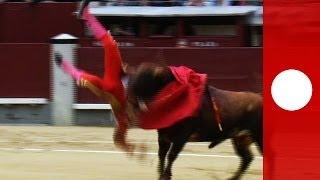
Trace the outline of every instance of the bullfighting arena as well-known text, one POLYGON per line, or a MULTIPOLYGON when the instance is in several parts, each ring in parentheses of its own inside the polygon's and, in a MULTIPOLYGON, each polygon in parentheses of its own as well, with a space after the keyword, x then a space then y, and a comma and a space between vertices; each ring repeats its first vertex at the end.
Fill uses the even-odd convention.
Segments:
MULTIPOLYGON (((137 129, 130 129, 129 138, 137 144, 143 144, 148 148, 144 151, 138 149, 134 156, 129 156, 116 149, 112 142, 112 138, 113 128, 105 127, 62 127, 40 126, 0 126, 0 155, 1 159, 0 168, 0 177, 4 180, 68 180, 125 180, 130 179, 149 180, 153 180, 157 179, 157 135, 156 131, 145 131, 137 129)), ((210 150, 207 147, 209 143, 188 143, 176 161, 173 168, 173 180, 211 180, 213 179, 222 180, 231 177, 238 167, 239 159, 235 154, 231 145, 230 141, 227 141, 210 150)), ((262 179, 262 166, 263 160, 256 147, 252 144, 252 149, 255 155, 255 158, 249 169, 243 177, 244 180, 258 180, 262 179)))

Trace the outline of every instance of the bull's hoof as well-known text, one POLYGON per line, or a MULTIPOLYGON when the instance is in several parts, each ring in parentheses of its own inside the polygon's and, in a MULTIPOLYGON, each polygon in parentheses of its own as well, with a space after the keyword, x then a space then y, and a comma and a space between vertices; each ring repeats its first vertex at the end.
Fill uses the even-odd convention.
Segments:
POLYGON ((167 175, 161 175, 159 178, 159 180, 171 180, 171 176, 167 175))
POLYGON ((229 180, 240 180, 240 177, 239 176, 235 176, 228 179, 229 180))

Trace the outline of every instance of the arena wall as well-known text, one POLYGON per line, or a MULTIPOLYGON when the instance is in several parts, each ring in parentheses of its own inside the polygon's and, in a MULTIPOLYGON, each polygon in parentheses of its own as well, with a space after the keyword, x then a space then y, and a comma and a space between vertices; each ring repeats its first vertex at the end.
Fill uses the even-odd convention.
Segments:
MULTIPOLYGON (((170 65, 186 65, 192 67, 198 72, 207 73, 209 77, 209 84, 221 88, 231 90, 247 90, 261 92, 262 88, 262 48, 154 48, 122 48, 121 52, 123 56, 123 60, 129 64, 136 65, 142 62, 153 62, 164 63, 170 65)), ((4 115, 0 119, 0 123, 28 123, 51 124, 50 115, 50 48, 48 44, 10 44, 0 43, 0 55, 2 63, 0 73, 2 80, 2 84, 0 90, 0 98, 41 98, 48 99, 48 103, 32 105, 34 103, 13 106, 14 102, 0 105, 0 111, 4 115)), ((90 47, 80 47, 77 51, 77 66, 89 72, 102 76, 103 72, 103 49, 99 47, 94 48, 90 47)), ((75 124, 82 125, 113 125, 110 109, 96 109, 94 108, 90 110, 82 109, 75 109, 76 113, 75 124)), ((87 90, 77 88, 76 104, 86 104, 107 103, 100 100, 87 90)))

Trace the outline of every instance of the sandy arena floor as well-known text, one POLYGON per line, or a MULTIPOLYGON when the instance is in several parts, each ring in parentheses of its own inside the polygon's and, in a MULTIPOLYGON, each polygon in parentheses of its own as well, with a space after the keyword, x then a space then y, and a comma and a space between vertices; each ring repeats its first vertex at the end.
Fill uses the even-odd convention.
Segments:
MULTIPOLYGON (((112 142, 112 136, 113 128, 100 127, 61 127, 39 126, 0 126, 0 179, 3 180, 109 180, 125 180, 129 179, 150 180, 157 180, 157 153, 156 131, 145 131, 137 129, 130 130, 129 138, 137 144, 143 143, 148 146, 146 157, 142 160, 140 154, 130 157, 115 148, 112 142)), ((173 173, 173 180, 223 180, 229 178, 236 170, 239 164, 239 158, 235 155, 232 147, 229 141, 226 142, 210 150, 207 147, 208 143, 189 143, 174 164, 173 173)), ((252 145, 252 149, 256 155, 254 160, 249 169, 243 178, 245 180, 262 180, 262 159, 256 148, 252 145)))

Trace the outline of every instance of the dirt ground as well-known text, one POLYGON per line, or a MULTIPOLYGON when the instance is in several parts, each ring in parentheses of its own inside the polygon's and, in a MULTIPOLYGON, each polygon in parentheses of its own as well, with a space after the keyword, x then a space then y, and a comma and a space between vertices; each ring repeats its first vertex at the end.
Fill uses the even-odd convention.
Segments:
MULTIPOLYGON (((124 180, 131 179, 148 180, 157 179, 157 153, 156 131, 130 130, 129 137, 135 144, 147 146, 147 153, 142 154, 138 151, 134 156, 129 156, 115 148, 112 142, 112 136, 113 128, 101 127, 62 127, 40 126, 0 126, 0 180, 54 180, 58 179, 69 180, 124 180)), ((236 170, 239 164, 239 158, 235 155, 230 142, 228 141, 210 150, 207 147, 209 143, 189 143, 174 164, 173 173, 173 180, 213 180, 211 179, 223 180, 229 178, 236 170)), ((255 158, 249 169, 242 179, 247 180, 262 180, 262 164, 263 160, 257 151, 256 147, 252 146, 255 158)))

